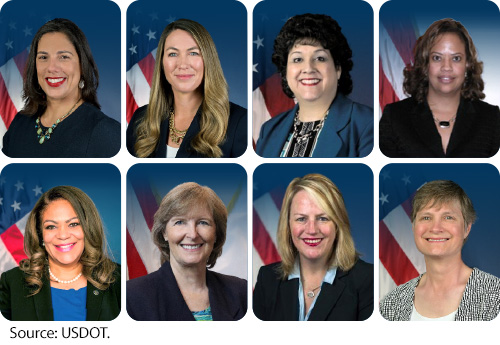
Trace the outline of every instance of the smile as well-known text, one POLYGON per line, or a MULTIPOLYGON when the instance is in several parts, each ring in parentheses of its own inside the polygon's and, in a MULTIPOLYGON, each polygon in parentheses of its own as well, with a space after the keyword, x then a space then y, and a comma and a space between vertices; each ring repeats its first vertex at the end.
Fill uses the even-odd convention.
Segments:
POLYGON ((57 250, 61 252, 67 252, 71 250, 76 243, 70 243, 72 244, 55 245, 54 245, 57 250))
POLYGON ((194 250, 198 249, 203 245, 201 244, 192 245, 188 244, 181 244, 181 246, 183 249, 190 250, 194 250))
POLYGON ((49 86, 53 87, 57 87, 63 84, 66 80, 66 78, 45 78, 46 81, 49 86))
POLYGON ((427 239, 428 242, 444 242, 448 240, 449 239, 443 238, 445 239, 427 239))
POLYGON ((179 75, 176 75, 177 78, 182 79, 189 79, 193 77, 193 75, 191 74, 183 74, 179 75))
POLYGON ((301 83, 305 85, 317 85, 320 81, 320 79, 303 79, 299 81, 301 82, 301 83))
POLYGON ((318 246, 322 240, 322 238, 318 238, 316 239, 303 239, 304 242, 309 246, 318 246))
POLYGON ((443 83, 449 83, 453 82, 455 78, 454 77, 446 76, 440 76, 442 77, 438 77, 438 80, 443 83))

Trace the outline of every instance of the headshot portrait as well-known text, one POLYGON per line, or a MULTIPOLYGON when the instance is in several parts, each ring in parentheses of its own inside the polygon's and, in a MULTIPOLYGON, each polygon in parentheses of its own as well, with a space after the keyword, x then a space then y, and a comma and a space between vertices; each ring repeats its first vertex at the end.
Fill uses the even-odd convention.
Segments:
POLYGON ((380 9, 380 103, 381 115, 379 127, 380 139, 380 149, 385 156, 392 158, 489 158, 496 154, 500 146, 500 97, 498 93, 500 70, 497 65, 498 47, 496 43, 500 30, 498 7, 494 3, 479 1, 474 7, 455 5, 450 8, 447 3, 431 4, 409 10, 404 4, 396 2, 385 3, 380 9))
POLYGON ((247 311, 247 212, 246 208, 247 192, 247 178, 245 170, 237 164, 174 164, 151 164, 138 164, 130 169, 127 176, 127 278, 127 312, 132 319, 139 321, 235 321, 241 319, 247 311))
POLYGON ((120 12, 116 4, 92 0, 84 9, 72 4, 56 1, 40 4, 27 1, 15 0, 5 4, 0 12, 1 38, 8 43, 0 48, 0 75, 3 93, 0 98, 0 131, 2 151, 6 156, 13 158, 109 158, 117 154, 121 148, 120 103, 120 12), (96 24, 105 21, 105 27, 96 24))
POLYGON ((224 7, 224 11, 212 11, 212 5, 198 0, 186 8, 185 4, 160 3, 153 1, 132 2, 127 11, 127 150, 135 157, 175 158, 198 157, 240 157, 246 150, 247 144, 246 75, 246 11, 244 5, 234 0, 221 1, 219 5, 224 7))
POLYGON ((369 5, 360 1, 346 3, 312 4, 295 1, 287 4, 287 11, 283 11, 283 2, 259 2, 254 10, 253 55, 253 143, 257 154, 262 157, 365 157, 372 151, 373 145, 373 38, 372 31, 373 11, 369 5), (354 12, 361 20, 351 21, 351 17, 354 12))
POLYGON ((121 307, 121 291, 120 176, 119 171, 111 165, 86 164, 13 164, 4 168, 0 175, 0 312, 6 319, 14 321, 111 321, 119 315, 121 307), (98 180, 90 176, 92 171, 100 176, 98 180), (54 176, 52 169, 56 169, 61 176, 54 176), (36 175, 28 171, 38 171, 36 175))
POLYGON ((373 186, 371 169, 363 165, 308 164, 267 164, 258 167, 254 174, 253 229, 253 310, 256 317, 264 321, 362 321, 368 319, 373 311, 373 216, 373 186), (351 183, 352 179, 357 181, 356 186, 351 183))
POLYGON ((490 321, 500 313, 500 270, 497 265, 500 234, 495 231, 500 180, 495 166, 484 164, 391 164, 384 167, 380 174, 379 254, 380 258, 380 313, 386 319, 392 321, 490 321))

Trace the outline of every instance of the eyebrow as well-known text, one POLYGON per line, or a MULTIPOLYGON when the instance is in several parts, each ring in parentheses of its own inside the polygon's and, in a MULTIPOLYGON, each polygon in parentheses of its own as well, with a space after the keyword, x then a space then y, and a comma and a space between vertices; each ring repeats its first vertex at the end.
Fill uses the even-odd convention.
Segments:
MULTIPOLYGON (((179 49, 175 47, 168 47, 164 50, 172 50, 179 51, 179 49)), ((187 51, 195 50, 199 50, 201 49, 195 46, 194 47, 188 48, 187 51)))
MULTIPOLYGON (((58 51, 57 54, 62 54, 67 53, 73 55, 75 55, 72 52, 63 50, 64 51, 58 51)), ((39 51, 38 50, 37 55, 40 54, 50 54, 47 52, 43 51, 39 51)))
MULTIPOLYGON (((78 216, 74 216, 76 217, 73 217, 65 221, 65 223, 68 223, 76 219, 78 220, 78 216)), ((55 224, 59 223, 57 221, 48 219, 49 220, 46 220, 42 223, 44 224, 48 222, 55 223, 55 224)))

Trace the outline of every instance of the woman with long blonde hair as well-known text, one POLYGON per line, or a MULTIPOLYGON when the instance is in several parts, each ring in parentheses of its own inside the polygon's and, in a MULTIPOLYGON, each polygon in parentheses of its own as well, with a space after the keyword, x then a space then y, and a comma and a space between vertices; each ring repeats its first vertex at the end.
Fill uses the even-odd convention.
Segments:
POLYGON ((228 88, 213 40, 207 30, 199 23, 186 19, 179 19, 165 28, 159 41, 150 94, 149 104, 136 110, 127 129, 127 147, 130 153, 137 157, 238 157, 245 152, 247 145, 247 114, 245 109, 229 102, 228 88))

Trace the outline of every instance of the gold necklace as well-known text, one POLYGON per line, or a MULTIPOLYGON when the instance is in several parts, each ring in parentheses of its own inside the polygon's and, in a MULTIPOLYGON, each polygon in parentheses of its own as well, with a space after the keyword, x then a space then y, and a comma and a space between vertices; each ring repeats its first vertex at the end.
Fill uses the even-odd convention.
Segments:
POLYGON ((78 103, 80 102, 81 98, 80 98, 69 111, 68 113, 58 119, 57 120, 53 125, 49 127, 43 133, 41 121, 41 116, 37 117, 35 128, 37 133, 38 141, 39 139, 39 144, 43 144, 45 141, 50 139, 51 135, 60 122, 64 120, 67 116, 71 114, 78 103))
POLYGON ((182 131, 176 129, 175 127, 175 123, 174 116, 175 118, 174 110, 172 107, 170 110, 169 125, 169 127, 170 137, 175 144, 179 145, 186 135, 187 129, 182 131))

